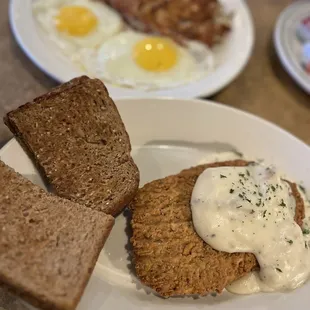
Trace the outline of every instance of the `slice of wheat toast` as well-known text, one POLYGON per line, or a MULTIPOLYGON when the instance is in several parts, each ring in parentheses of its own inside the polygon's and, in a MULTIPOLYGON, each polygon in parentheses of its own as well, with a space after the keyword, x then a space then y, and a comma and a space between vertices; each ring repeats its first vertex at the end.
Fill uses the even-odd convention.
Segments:
POLYGON ((72 310, 76 308, 96 263, 98 256, 112 228, 114 221, 113 217, 48 193, 39 187, 33 184, 0 161, 0 285, 38 307, 43 309, 66 310, 72 310))
MULTIPOLYGON (((190 203, 193 188, 198 177, 204 170, 211 167, 228 166, 245 166, 250 164, 243 160, 236 160, 226 162, 202 165, 182 171, 178 174, 148 183, 138 191, 137 195, 130 205, 132 216, 131 224, 133 232, 131 240, 133 247, 133 257, 136 273, 141 282, 155 290, 159 294, 165 297, 184 295, 204 295, 214 292, 220 293, 228 284, 250 272, 260 268, 254 255, 250 253, 228 253, 217 251, 203 241, 195 232, 192 221, 190 203)), ((296 210, 295 219, 297 223, 301 224, 304 214, 304 204, 295 184, 290 183, 296 202, 296 210)))
POLYGON ((130 154, 131 150, 130 140, 118 111, 105 86, 101 81, 83 76, 62 85, 7 114, 4 121, 32 159, 41 173, 52 186, 55 193, 60 196, 109 214, 116 215, 132 200, 138 188, 139 182, 139 171, 130 154))

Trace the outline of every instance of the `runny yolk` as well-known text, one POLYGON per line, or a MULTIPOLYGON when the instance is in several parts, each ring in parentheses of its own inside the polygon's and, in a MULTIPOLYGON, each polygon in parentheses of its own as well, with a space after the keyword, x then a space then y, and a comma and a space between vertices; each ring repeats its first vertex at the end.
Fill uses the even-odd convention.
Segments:
POLYGON ((134 46, 133 55, 135 61, 139 66, 148 71, 157 72, 161 72, 166 71, 172 68, 177 62, 178 56, 178 52, 176 47, 174 43, 168 39, 163 38, 159 37, 152 37, 141 40, 134 46))
POLYGON ((78 6, 63 6, 59 11, 57 16, 55 20, 58 31, 67 33, 72 36, 82 36, 86 35, 94 29, 98 25, 98 20, 95 14, 86 7, 78 6))

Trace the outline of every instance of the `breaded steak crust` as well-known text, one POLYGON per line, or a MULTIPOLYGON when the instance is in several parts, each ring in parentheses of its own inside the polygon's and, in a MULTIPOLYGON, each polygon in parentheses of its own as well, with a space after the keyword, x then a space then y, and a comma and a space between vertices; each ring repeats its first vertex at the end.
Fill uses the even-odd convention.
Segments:
MULTIPOLYGON (((247 166, 249 162, 242 160, 235 160, 225 162, 202 165, 185 170, 176 175, 166 177, 149 183, 139 190, 137 195, 130 205, 132 216, 131 224, 133 232, 131 240, 133 247, 134 261, 136 273, 142 283, 150 287, 162 296, 166 297, 191 294, 205 295, 212 292, 221 292, 228 284, 253 270, 260 269, 254 254, 248 253, 235 253, 231 254, 215 250, 201 239, 195 232, 192 221, 190 202, 193 188, 199 175, 207 168, 225 166, 247 166)), ((290 183, 296 202, 296 214, 295 219, 297 223, 301 224, 304 214, 304 205, 295 183, 290 183)))

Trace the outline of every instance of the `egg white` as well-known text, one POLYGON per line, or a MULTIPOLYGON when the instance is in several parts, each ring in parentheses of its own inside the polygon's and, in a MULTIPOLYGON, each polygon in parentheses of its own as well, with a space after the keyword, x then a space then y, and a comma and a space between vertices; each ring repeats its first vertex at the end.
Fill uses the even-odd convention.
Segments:
POLYGON ((178 61, 176 65, 169 70, 161 72, 152 72, 145 70, 136 64, 133 58, 133 50, 136 43, 147 37, 147 35, 132 31, 125 31, 111 38, 103 43, 96 51, 89 49, 84 49, 77 58, 79 62, 87 72, 89 74, 100 78, 111 83, 126 87, 141 88, 147 90, 162 88, 170 88, 185 84, 198 79, 202 77, 212 70, 213 64, 213 56, 209 49, 205 46, 196 42, 187 42, 187 47, 185 48, 176 45, 178 50, 178 61))
POLYGON ((87 0, 35 0, 33 6, 33 15, 41 27, 52 41, 65 52, 65 54, 70 55, 80 48, 94 48, 98 46, 103 42, 120 31, 123 26, 122 18, 115 12, 103 3, 87 0), (87 8, 95 14, 98 20, 98 24, 94 30, 84 36, 74 36, 58 31, 55 24, 55 18, 59 12, 60 8, 67 6, 73 6, 75 5, 82 6, 87 8))

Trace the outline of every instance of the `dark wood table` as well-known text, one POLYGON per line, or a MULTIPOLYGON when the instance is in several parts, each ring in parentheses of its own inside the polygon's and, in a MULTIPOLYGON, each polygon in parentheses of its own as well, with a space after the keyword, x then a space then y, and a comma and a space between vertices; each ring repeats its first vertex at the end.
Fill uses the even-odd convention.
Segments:
POLYGON ((284 70, 281 65, 275 52, 273 41, 273 30, 278 16, 283 9, 289 4, 293 2, 292 0, 249 0, 248 3, 251 9, 255 25, 256 40, 253 54, 246 68, 236 80, 220 93, 213 97, 214 100, 251 112, 275 123, 289 131, 310 145, 310 96, 301 90, 284 70))

